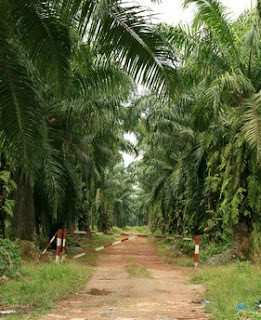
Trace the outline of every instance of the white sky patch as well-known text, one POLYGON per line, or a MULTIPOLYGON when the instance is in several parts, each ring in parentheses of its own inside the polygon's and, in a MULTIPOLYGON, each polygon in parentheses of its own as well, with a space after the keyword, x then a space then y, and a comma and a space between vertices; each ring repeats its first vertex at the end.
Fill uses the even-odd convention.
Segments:
MULTIPOLYGON (((191 23, 195 10, 195 5, 190 4, 187 9, 183 10, 183 0, 162 0, 160 4, 155 4, 148 0, 136 0, 137 3, 147 8, 152 12, 158 14, 158 22, 164 22, 175 25, 180 22, 185 23, 191 23)), ((257 0, 222 0, 221 2, 228 8, 228 12, 231 13, 231 17, 235 18, 239 15, 245 10, 255 6, 257 0)))
MULTIPOLYGON (((195 5, 189 5, 187 9, 183 10, 183 0, 162 0, 160 4, 155 4, 148 0, 136 0, 135 2, 140 5, 146 7, 152 13, 157 15, 156 22, 164 22, 169 24, 176 25, 181 22, 185 24, 191 22, 193 18, 195 11, 195 5)), ((248 9, 254 8, 256 4, 257 0, 222 0, 221 2, 227 7, 230 18, 235 18, 239 16, 243 12, 248 9)), ((135 161, 140 160, 141 156, 136 157, 125 153, 123 153, 124 162, 126 166, 135 161)), ((134 144, 136 144, 137 140, 134 134, 125 134, 125 139, 128 140, 134 144)))
MULTIPOLYGON (((128 154, 124 152, 121 154, 123 154, 124 162, 125 166, 127 166, 132 163, 132 162, 137 161, 141 159, 141 157, 139 154, 137 157, 133 155, 128 154)), ((137 141, 137 139, 134 133, 125 133, 124 135, 124 139, 131 142, 132 144, 136 145, 137 141)))

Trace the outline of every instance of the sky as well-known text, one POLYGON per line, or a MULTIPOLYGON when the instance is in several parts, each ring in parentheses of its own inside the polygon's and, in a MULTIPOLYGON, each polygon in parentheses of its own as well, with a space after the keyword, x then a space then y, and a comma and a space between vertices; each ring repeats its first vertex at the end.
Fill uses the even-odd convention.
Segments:
MULTIPOLYGON (((136 0, 137 3, 148 8, 154 12, 158 14, 158 18, 160 22, 165 22, 171 24, 178 24, 180 21, 184 23, 188 23, 192 20, 193 14, 193 5, 190 5, 188 9, 184 10, 182 6, 184 0, 162 0, 160 4, 152 4, 150 0, 136 0)), ((251 8, 251 2, 253 6, 257 0, 222 0, 221 2, 228 8, 231 13, 231 17, 236 17, 246 9, 251 8)))
MULTIPOLYGON (((184 10, 182 6, 183 0, 162 0, 160 4, 152 4, 150 0, 136 0, 137 3, 147 8, 153 12, 151 13, 156 13, 158 22, 164 22, 170 24, 176 25, 180 22, 185 23, 190 23, 193 17, 193 13, 195 8, 191 4, 188 9, 184 10)), ((235 18, 239 15, 245 10, 250 8, 256 4, 256 0, 223 0, 221 1, 228 9, 228 11, 231 16, 231 18, 235 18)), ((131 155, 123 154, 125 165, 128 166, 132 162, 136 159, 131 155)), ((133 143, 137 142, 134 134, 126 134, 125 139, 129 140, 133 143)))

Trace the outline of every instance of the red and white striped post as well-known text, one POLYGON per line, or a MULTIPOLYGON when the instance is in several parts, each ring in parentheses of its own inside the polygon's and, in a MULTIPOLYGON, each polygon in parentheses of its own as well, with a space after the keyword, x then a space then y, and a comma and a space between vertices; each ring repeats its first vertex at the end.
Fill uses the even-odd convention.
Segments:
POLYGON ((56 242, 56 263, 58 263, 60 261, 60 257, 62 252, 62 245, 63 233, 63 229, 62 231, 61 229, 57 231, 56 242))
POLYGON ((197 269, 199 262, 199 249, 200 241, 201 237, 200 236, 196 236, 195 239, 195 247, 194 262, 194 268, 197 269))
POLYGON ((61 257, 62 261, 64 260, 64 256, 66 249, 66 237, 68 232, 67 230, 63 230, 62 245, 61 257))
POLYGON ((67 230, 63 230, 63 234, 62 249, 62 253, 63 255, 66 249, 66 242, 67 230))

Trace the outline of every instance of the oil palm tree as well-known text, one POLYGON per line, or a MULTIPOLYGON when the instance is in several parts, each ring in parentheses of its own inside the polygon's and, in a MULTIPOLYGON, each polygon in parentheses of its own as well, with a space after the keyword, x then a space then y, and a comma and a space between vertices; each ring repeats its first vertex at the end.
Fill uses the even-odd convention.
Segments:
MULTIPOLYGON (((165 203, 172 198, 168 194, 174 194, 170 203, 175 204, 175 183, 168 189, 167 182, 173 172, 181 173, 178 193, 182 212, 199 220, 199 230, 219 235, 225 230, 230 230, 234 225, 235 236, 247 226, 250 231, 254 221, 258 222, 260 209, 259 181, 260 169, 260 115, 259 111, 260 71, 259 57, 260 53, 260 11, 245 12, 235 21, 229 20, 226 8, 218 0, 188 0, 185 4, 195 3, 197 9, 192 28, 181 26, 174 27, 162 26, 163 31, 177 54, 178 66, 177 72, 182 81, 175 98, 174 102, 160 102, 163 110, 156 121, 150 116, 146 117, 146 125, 153 129, 147 133, 144 147, 148 154, 145 158, 146 169, 154 177, 146 181, 159 181, 155 186, 159 200, 165 203), (183 113, 189 120, 184 128, 169 110, 176 114, 183 113), (174 154, 180 162, 175 159, 168 160, 174 154), (180 167, 175 163, 183 163, 180 167), (176 128, 180 128, 177 135, 176 128), (157 143, 157 135, 160 139, 157 143), (174 128, 172 122, 176 123, 174 128)), ((193 230, 186 218, 183 226, 192 232, 193 230)), ((162 211, 164 205, 160 204, 156 211, 162 211)), ((153 196, 152 189, 148 187, 149 194, 153 196)), ((176 208, 172 216, 177 214, 179 208, 176 208)), ((168 219, 166 215, 163 220, 167 223, 168 219)), ((147 183, 143 183, 145 190, 147 183)))
MULTIPOLYGON (((155 27, 150 23, 146 12, 138 6, 127 5, 121 1, 54 1, 27 0, 22 2, 1 0, 0 5, 0 91, 1 143, 4 152, 11 161, 18 187, 16 195, 16 223, 23 232, 17 236, 24 237, 31 236, 34 232, 34 191, 36 180, 39 188, 45 188, 50 195, 54 189, 59 191, 55 197, 61 199, 65 196, 63 188, 65 173, 60 161, 60 151, 54 148, 49 128, 53 118, 49 112, 51 106, 61 107, 61 101, 68 100, 68 93, 76 89, 90 92, 99 90, 100 94, 108 89, 108 80, 113 72, 107 67, 91 73, 91 51, 97 53, 101 58, 119 65, 118 70, 125 70, 130 76, 151 88, 159 90, 169 90, 176 75, 172 63, 172 52, 155 27), (74 68, 74 58, 80 45, 88 41, 90 51, 80 52, 86 59, 82 63, 88 70, 79 76, 74 68), (74 86, 78 81, 78 87, 74 86)), ((88 103, 88 97, 74 92, 75 96, 81 96, 82 110, 88 103)), ((80 102, 70 100, 71 106, 80 102)), ((90 102, 94 110, 96 106, 90 102)))

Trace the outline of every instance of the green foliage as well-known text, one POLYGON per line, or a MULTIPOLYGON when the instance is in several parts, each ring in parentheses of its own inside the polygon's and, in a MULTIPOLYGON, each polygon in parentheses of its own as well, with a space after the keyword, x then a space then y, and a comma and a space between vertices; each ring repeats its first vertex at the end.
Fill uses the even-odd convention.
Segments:
MULTIPOLYGON (((147 11, 141 7, 127 4, 122 1, 88 1, 84 3, 76 0, 59 2, 55 1, 22 2, 1 0, 0 29, 0 135, 1 157, 6 159, 3 168, 8 167, 18 186, 14 196, 16 200, 12 228, 15 237, 32 240, 36 233, 49 237, 59 227, 78 227, 86 229, 97 225, 100 230, 109 230, 113 224, 121 227, 127 224, 137 224, 134 204, 133 172, 126 171, 123 165, 121 152, 135 153, 135 147, 124 139, 124 133, 131 130, 137 118, 129 107, 131 95, 136 95, 134 81, 138 81, 157 92, 170 92, 177 78, 176 69, 172 62, 175 55, 158 28, 153 25, 147 11)), ((13 199, 6 199, 3 210, 12 216, 13 199)), ((6 217, 1 211, 1 232, 3 237, 6 217)))
POLYGON ((194 247, 192 249, 192 245, 188 244, 181 244, 181 241, 178 245, 170 240, 151 240, 151 242, 154 247, 157 254, 167 263, 176 266, 176 265, 182 267, 193 267, 194 265, 193 255, 194 247), (182 252, 183 248, 185 248, 185 252, 182 252))
POLYGON ((151 232, 149 228, 147 227, 149 226, 138 226, 134 227, 135 231, 136 229, 138 233, 147 235, 151 234, 151 232))
POLYGON ((0 286, 0 294, 1 298, 0 305, 12 307, 18 305, 25 305, 31 308, 37 308, 42 310, 52 308, 57 299, 65 298, 85 284, 92 274, 94 268, 71 263, 67 263, 65 264, 45 264, 36 266, 34 265, 26 265, 21 269, 22 277, 18 279, 10 281, 5 284, 0 286))
POLYGON ((205 298, 211 302, 206 307, 207 311, 211 313, 211 317, 216 320, 225 320, 245 319, 249 317, 252 319, 258 319, 257 306, 257 304, 260 299, 260 268, 252 265, 246 262, 238 262, 236 264, 224 267, 214 267, 201 270, 195 275, 194 280, 195 283, 201 283, 205 284, 207 289, 205 298), (249 312, 245 312, 242 314, 235 311, 235 306, 240 303, 244 303, 248 306, 249 312))
POLYGON ((254 263, 258 265, 260 265, 261 263, 261 232, 257 228, 255 224, 252 232, 251 235, 251 258, 254 263))
POLYGON ((193 256, 195 248, 195 244, 194 241, 187 241, 181 240, 179 241, 175 241, 172 246, 174 246, 176 250, 180 252, 185 255, 192 256, 193 256))
POLYGON ((194 3, 196 10, 192 26, 179 25, 174 27, 163 25, 161 28, 176 52, 180 63, 177 72, 182 79, 182 89, 180 87, 171 101, 168 96, 149 95, 138 100, 135 105, 140 110, 141 120, 137 127, 139 135, 139 144, 143 153, 143 159, 138 163, 141 207, 144 217, 149 216, 150 229, 164 232, 183 234, 204 234, 209 241, 222 242, 224 238, 230 237, 238 224, 244 223, 250 232, 253 223, 260 224, 261 199, 260 194, 260 142, 260 86, 259 59, 261 50, 260 39, 260 17, 257 11, 245 12, 234 22, 228 18, 227 8, 218 0, 189 0, 183 2, 187 5, 194 3))
MULTIPOLYGON (((231 248, 231 243, 228 242, 228 243, 219 242, 218 244, 216 243, 212 243, 208 245, 205 247, 201 247, 200 250, 200 261, 201 263, 205 263, 208 262, 209 259, 214 256, 225 252, 231 248)), ((222 265, 224 263, 230 262, 228 261, 222 261, 222 265)))
POLYGON ((124 231, 120 228, 116 226, 113 226, 112 229, 113 233, 115 233, 119 234, 123 232, 124 231))
POLYGON ((22 260, 21 259, 20 251, 19 250, 19 246, 14 242, 7 239, 0 239, 0 276, 4 275, 7 276, 13 276, 17 270, 21 265, 22 260))

